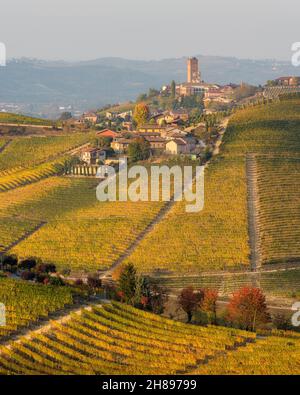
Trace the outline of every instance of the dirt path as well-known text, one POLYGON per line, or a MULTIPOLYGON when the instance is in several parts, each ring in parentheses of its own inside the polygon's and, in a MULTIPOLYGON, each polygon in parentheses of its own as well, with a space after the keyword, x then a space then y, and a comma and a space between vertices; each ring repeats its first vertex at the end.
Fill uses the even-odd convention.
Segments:
POLYGON ((250 259, 251 265, 251 270, 256 271, 261 268, 262 264, 260 249, 259 219, 259 201, 257 181, 257 168, 255 154, 247 154, 246 159, 247 190, 248 218, 248 225, 249 241, 251 253, 250 259))
POLYGON ((110 277, 113 271, 120 265, 124 262, 124 260, 130 256, 138 246, 140 243, 153 229, 166 215, 171 209, 175 203, 175 200, 171 200, 165 204, 158 213, 147 226, 137 237, 132 243, 118 259, 114 261, 112 265, 102 276, 102 278, 110 277))
POLYGON ((5 144, 1 146, 0 149, 0 153, 2 153, 12 141, 10 138, 9 140, 4 143, 5 144))
MULTIPOLYGON (((175 201, 171 199, 169 202, 167 202, 159 212, 149 224, 137 237, 133 242, 119 258, 115 260, 111 267, 101 276, 104 279, 111 276, 112 272, 120 265, 124 262, 124 260, 130 256, 138 246, 140 243, 154 228, 166 215, 171 209, 175 203, 175 201)), ((222 143, 223 136, 226 130, 229 120, 229 116, 222 121, 221 125, 221 132, 219 137, 216 142, 214 151, 213 152, 213 157, 219 153, 220 146, 222 143)), ((206 166, 210 163, 208 163, 204 166, 206 166)))
POLYGON ((8 246, 5 248, 0 252, 0 256, 6 253, 14 247, 23 241, 28 238, 35 233, 47 223, 48 222, 42 221, 41 220, 35 227, 13 242, 8 246))

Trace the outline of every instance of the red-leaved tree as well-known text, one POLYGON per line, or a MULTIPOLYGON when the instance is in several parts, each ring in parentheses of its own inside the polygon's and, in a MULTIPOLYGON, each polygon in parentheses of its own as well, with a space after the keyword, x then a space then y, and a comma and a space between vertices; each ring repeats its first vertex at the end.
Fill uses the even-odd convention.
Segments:
POLYGON ((234 293, 230 302, 228 306, 228 317, 231 322, 237 325, 241 328, 248 330, 254 331, 258 327, 266 323, 270 320, 270 317, 267 310, 266 300, 264 295, 259 288, 244 287, 234 293))
POLYGON ((201 303, 203 299, 203 292, 201 291, 195 291, 193 287, 187 287, 182 290, 177 299, 178 306, 187 314, 187 323, 191 322, 193 315, 193 313, 197 310, 201 303))
POLYGON ((204 289, 202 290, 203 294, 203 299, 201 303, 201 310, 208 314, 211 323, 215 324, 217 320, 217 307, 218 291, 211 289, 204 289))

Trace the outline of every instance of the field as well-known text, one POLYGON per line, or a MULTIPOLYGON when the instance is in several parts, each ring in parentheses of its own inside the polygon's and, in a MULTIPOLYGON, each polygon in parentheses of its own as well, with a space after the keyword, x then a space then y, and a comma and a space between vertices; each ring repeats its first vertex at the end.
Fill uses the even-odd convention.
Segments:
POLYGON ((262 264, 291 263, 300 263, 300 191, 299 187, 300 183, 300 155, 296 156, 287 156, 281 157, 277 156, 268 158, 262 157, 257 157, 259 200, 259 228, 261 236, 260 244, 262 264))
POLYGON ((163 202, 154 202, 150 204, 146 202, 99 202, 96 198, 96 192, 97 180, 91 179, 53 177, 30 185, 0 194, 0 215, 8 224, 1 237, 3 248, 8 246, 21 236, 28 232, 35 226, 41 222, 45 223, 38 231, 23 240, 9 251, 15 253, 20 257, 37 256, 48 262, 54 262, 59 269, 70 269, 74 271, 95 271, 109 268, 115 259, 119 257, 162 208, 163 202))
POLYGON ((10 348, 0 347, 0 374, 160 374, 189 373, 209 356, 213 357, 219 353, 253 340, 256 335, 246 332, 218 327, 203 327, 191 326, 177 322, 114 302, 112 305, 108 304, 83 310, 81 314, 72 314, 70 319, 61 323, 53 322, 52 327, 49 331, 36 334, 32 332, 30 338, 21 338, 19 343, 11 342, 10 348))
POLYGON ((195 370, 192 374, 223 375, 227 374, 232 375, 293 375, 300 374, 300 338, 299 334, 292 333, 271 336, 241 348, 238 350, 229 352, 225 355, 215 359, 195 370))
MULTIPOLYGON (((220 154, 214 158, 206 169, 205 178, 205 206, 203 211, 193 214, 184 213, 184 203, 177 203, 167 217, 157 225, 154 229, 140 244, 127 261, 133 262, 141 272, 156 273, 161 271, 176 275, 196 274, 205 271, 215 271, 233 269, 250 269, 250 254, 248 230, 246 154, 253 153, 266 157, 267 163, 269 155, 290 156, 300 155, 300 136, 299 131, 300 123, 299 100, 292 100, 238 111, 231 119, 223 140, 220 154), (143 252, 150 251, 151 261, 143 252)), ((293 243, 294 253, 290 248, 291 244, 285 243, 286 247, 281 244, 281 249, 287 248, 292 258, 298 255, 297 248, 299 231, 299 190, 296 186, 299 179, 299 174, 294 162, 287 162, 282 170, 283 179, 275 181, 284 185, 284 173, 288 174, 287 186, 294 182, 295 187, 285 189, 286 207, 292 200, 294 204, 285 209, 296 213, 291 222, 291 212, 284 221, 290 242, 293 243)), ((263 234, 264 240, 273 238, 267 234, 268 228, 263 234)), ((281 234, 281 225, 274 229, 274 233, 281 234)), ((276 196, 273 189, 269 189, 269 197, 276 196)), ((268 207, 272 206, 272 198, 266 203, 268 207)), ((282 242, 279 235, 277 246, 282 242)))
POLYGON ((73 299, 71 291, 69 287, 60 287, 40 285, 18 280, 19 281, 0 277, 0 302, 4 304, 6 309, 6 326, 0 326, 0 339, 10 335, 20 328, 27 327, 31 323, 42 317, 47 317, 49 313, 61 309, 66 305, 72 303, 73 299))
POLYGON ((23 125, 21 124, 38 125, 52 126, 52 121, 50 120, 37 118, 18 114, 8 113, 0 113, 0 123, 5 123, 18 124, 23 125))
MULTIPOLYGON (((57 157, 76 147, 88 142, 90 135, 89 133, 74 133, 74 134, 58 136, 23 137, 13 138, 5 149, 0 155, 0 177, 2 171, 23 168, 32 167, 57 157)), ((0 148, 1 146, 1 140, 0 142, 0 148)))

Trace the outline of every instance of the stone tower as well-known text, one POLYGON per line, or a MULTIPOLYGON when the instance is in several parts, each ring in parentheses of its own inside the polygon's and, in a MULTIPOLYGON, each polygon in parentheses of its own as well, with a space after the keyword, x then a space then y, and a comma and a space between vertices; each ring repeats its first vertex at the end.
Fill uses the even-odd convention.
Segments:
POLYGON ((198 59, 194 57, 190 58, 189 58, 187 62, 187 82, 190 83, 199 83, 201 82, 201 78, 199 70, 198 59))

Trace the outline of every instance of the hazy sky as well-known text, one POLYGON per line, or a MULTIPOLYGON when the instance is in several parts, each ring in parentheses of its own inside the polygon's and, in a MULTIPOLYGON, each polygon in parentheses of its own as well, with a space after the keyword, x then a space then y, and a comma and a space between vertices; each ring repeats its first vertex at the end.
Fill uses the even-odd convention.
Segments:
POLYGON ((156 59, 197 54, 234 56, 246 58, 275 58, 287 61, 291 56, 291 44, 300 40, 300 0, 294 0, 0 0, 0 41, 6 44, 8 57, 34 57, 48 59, 80 60, 111 56, 139 59, 156 59))

